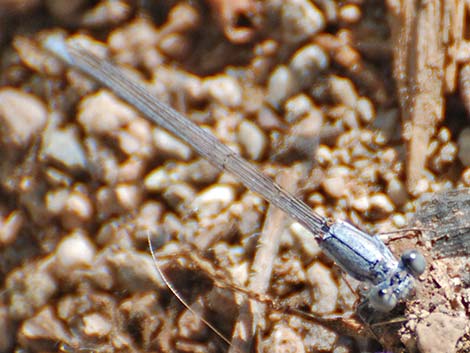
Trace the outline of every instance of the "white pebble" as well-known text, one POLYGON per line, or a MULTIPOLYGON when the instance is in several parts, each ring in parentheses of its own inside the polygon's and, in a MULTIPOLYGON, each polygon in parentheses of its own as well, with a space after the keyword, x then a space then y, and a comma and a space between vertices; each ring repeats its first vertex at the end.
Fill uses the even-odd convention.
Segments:
POLYGON ((235 200, 235 192, 232 186, 220 184, 218 184, 205 189, 199 193, 192 203, 192 208, 203 215, 208 214, 214 214, 222 210, 235 200))
POLYGON ((315 6, 313 2, 306 0, 291 0, 289 1, 282 2, 281 13, 281 23, 283 31, 282 31, 285 41, 292 43, 297 43, 311 37, 323 29, 325 25, 325 21, 322 12, 315 6))
POLYGON ((349 24, 353 24, 360 20, 362 15, 360 9, 357 5, 353 4, 349 4, 342 6, 339 10, 339 19, 344 22, 349 24))
POLYGON ((370 202, 369 198, 365 195, 359 197, 357 197, 352 200, 351 205, 354 209, 360 212, 365 212, 369 210, 371 205, 370 202))
POLYGON ((131 211, 137 209, 141 201, 141 193, 139 188, 135 185, 123 184, 119 184, 116 188, 116 193, 117 199, 122 207, 127 210, 131 211))
POLYGON ((356 110, 359 114, 359 116, 364 123, 368 123, 372 122, 375 118, 375 111, 374 107, 372 103, 369 99, 362 97, 358 99, 356 106, 356 110))
POLYGON ((169 203, 172 208, 178 209, 183 212, 185 211, 185 207, 187 207, 191 200, 194 200, 195 194, 194 189, 189 185, 185 183, 180 182, 178 183, 173 183, 164 191, 163 196, 165 200, 169 203))
POLYGON ((69 194, 64 206, 67 211, 71 214, 75 216, 79 219, 83 221, 89 220, 93 213, 93 207, 91 202, 87 195, 81 192, 77 191, 73 191, 73 192, 69 194))
POLYGON ((192 158, 192 152, 191 148, 169 133, 163 130, 158 128, 153 128, 153 141, 158 153, 171 157, 180 159, 186 161, 192 158))
POLYGON ((238 139, 249 159, 257 161, 264 155, 266 148, 267 144, 267 140, 265 135, 263 131, 254 123, 247 120, 243 120, 240 124, 238 128, 238 139))
POLYGON ((295 331, 286 325, 278 324, 274 329, 270 337, 269 342, 269 349, 265 350, 274 353, 282 353, 286 352, 293 353, 305 353, 305 348, 302 342, 301 336, 295 331))
POLYGON ((298 120, 307 114, 313 107, 313 103, 310 98, 310 97, 303 93, 295 96, 287 100, 284 107, 286 112, 285 115, 285 120, 290 123, 292 123, 298 120))
POLYGON ((65 206, 68 196, 70 192, 68 189, 60 189, 56 190, 52 190, 47 192, 46 197, 46 209, 54 215, 60 214, 63 209, 65 206))
POLYGON ((419 179, 416 184, 413 190, 410 191, 413 196, 416 197, 417 197, 425 193, 430 191, 430 186, 431 188, 430 182, 426 177, 422 177, 424 178, 419 179))
POLYGON ((307 271, 307 278, 312 286, 314 294, 314 303, 312 306, 312 312, 319 314, 325 314, 334 312, 337 306, 338 294, 338 287, 332 276, 330 269, 320 262, 315 262, 307 271))
POLYGON ((172 180, 168 171, 165 167, 159 167, 150 172, 145 178, 144 181, 145 188, 149 191, 154 191, 158 192, 163 190, 171 184, 172 180))
POLYGON ((56 270, 60 272, 61 274, 66 275, 68 271, 77 268, 89 267, 92 264, 96 251, 94 246, 86 235, 80 231, 75 231, 63 239, 59 244, 55 252, 56 264, 56 270))
POLYGON ((111 134, 137 117, 137 113, 128 106, 120 101, 112 94, 105 90, 102 90, 94 94, 83 99, 80 103, 78 110, 78 120, 87 132, 98 133, 111 134))
POLYGON ((395 208, 394 204, 391 202, 390 198, 386 196, 387 195, 380 193, 378 193, 370 197, 370 199, 371 207, 376 208, 382 212, 387 213, 387 214, 393 212, 395 208))
POLYGON ((10 142, 18 146, 25 147, 35 135, 39 134, 46 124, 48 113, 46 107, 43 102, 33 95, 17 89, 5 87, 0 90, 0 122, 2 127, 0 130, 0 139, 4 142, 10 142))
POLYGON ((407 223, 406 221, 406 217, 403 214, 399 213, 395 213, 392 217, 392 221, 395 227, 400 228, 405 227, 407 223))
MULTIPOLYGON (((342 352, 336 350, 337 346, 343 341, 340 339, 338 339, 338 334, 333 330, 327 328, 319 324, 314 324, 310 326, 310 327, 304 338, 304 344, 309 347, 312 351, 316 351, 338 353, 342 352)), ((349 353, 353 350, 348 350, 344 353, 349 353)))
POLYGON ((470 168, 467 168, 463 171, 462 176, 462 180, 466 187, 469 187, 470 185, 470 168))
POLYGON ((18 210, 13 211, 7 216, 5 218, 1 217, 0 220, 0 247, 8 245, 12 243, 16 240, 18 234, 25 220, 22 212, 18 210))
POLYGON ((52 129, 51 131, 47 131, 43 138, 41 151, 44 156, 62 164, 69 169, 78 169, 82 170, 86 168, 87 162, 85 152, 82 144, 79 139, 77 131, 72 126, 67 128, 59 129, 52 129))
POLYGON ((51 305, 47 305, 32 317, 29 317, 22 323, 18 333, 19 341, 22 342, 66 342, 70 339, 70 335, 66 330, 63 323, 56 316, 54 309, 51 305))
MULTIPOLYGON (((320 109, 311 109, 302 119, 296 122, 293 126, 291 130, 295 135, 300 136, 315 138, 319 136, 320 132, 323 122, 323 115, 320 109)), ((311 149, 316 150, 316 145, 311 149)), ((313 142, 312 140, 309 142, 313 142)))
POLYGON ((317 79, 318 72, 324 70, 329 67, 329 55, 319 46, 314 44, 310 44, 303 47, 296 52, 290 61, 289 66, 300 82, 302 87, 307 88, 317 79))
POLYGON ((268 80, 268 87, 267 100, 274 108, 279 109, 286 100, 292 96, 297 92, 299 88, 299 84, 295 77, 291 71, 287 66, 280 65, 273 71, 268 80))
POLYGON ((298 239, 297 244, 301 244, 303 250, 310 258, 314 258, 320 254, 322 250, 315 239, 310 232, 297 222, 293 222, 289 229, 290 229, 291 233, 298 239))
POLYGON ((333 162, 333 154, 331 150, 328 146, 324 145, 319 145, 321 146, 318 146, 316 155, 315 159, 320 165, 324 165, 329 164, 333 162))
POLYGON ((112 326, 110 321, 102 315, 97 313, 93 313, 87 315, 83 317, 83 331, 87 336, 103 337, 107 336, 111 332, 112 326))
POLYGON ((331 196, 335 198, 340 198, 346 195, 347 190, 346 186, 348 182, 351 178, 351 173, 350 169, 344 166, 335 166, 328 169, 327 174, 322 183, 324 190, 331 196))
POLYGON ((329 86, 330 92, 336 102, 341 103, 345 105, 350 108, 355 108, 358 100, 358 96, 355 88, 352 82, 347 78, 336 76, 331 76, 329 82, 329 86))
POLYGON ((242 90, 238 81, 234 78, 228 75, 219 75, 214 77, 208 78, 204 80, 203 87, 207 91, 209 95, 221 104, 229 107, 234 108, 239 107, 242 103, 242 90))
POLYGON ((440 128, 438 133, 437 136, 438 140, 442 143, 446 143, 451 141, 452 136, 450 131, 448 128, 442 127, 444 128, 440 128))

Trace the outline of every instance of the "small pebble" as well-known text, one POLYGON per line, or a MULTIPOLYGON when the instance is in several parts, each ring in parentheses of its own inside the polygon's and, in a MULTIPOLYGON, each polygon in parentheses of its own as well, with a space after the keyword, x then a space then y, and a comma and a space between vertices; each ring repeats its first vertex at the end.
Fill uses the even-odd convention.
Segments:
POLYGON ((2 126, 0 130, 0 140, 6 144, 11 143, 18 147, 26 147, 33 137, 39 134, 46 124, 48 113, 46 107, 43 102, 33 95, 17 89, 6 87, 0 90, 0 122, 2 126))
POLYGON ((168 170, 164 167, 160 167, 153 170, 145 177, 144 181, 144 185, 147 190, 150 191, 160 192, 170 186, 172 182, 177 182, 172 177, 168 170))
POLYGON ((417 181, 417 182, 413 190, 410 190, 411 194, 415 197, 418 197, 423 194, 430 191, 430 186, 431 188, 430 182, 431 181, 424 177, 417 181))
POLYGON ((112 52, 116 53, 118 62, 129 64, 134 67, 143 65, 151 70, 163 62, 163 55, 158 50, 158 40, 160 36, 154 22, 149 18, 139 17, 126 25, 113 30, 108 38, 109 47, 112 52))
POLYGON ((130 158, 120 164, 119 165, 118 175, 116 181, 121 182, 136 182, 137 180, 141 181, 145 168, 145 164, 141 158, 134 157, 130 157, 130 158))
POLYGON ((60 274, 65 275, 70 271, 77 268, 87 268, 92 265, 95 256, 96 250, 89 238, 81 231, 74 231, 68 235, 60 242, 55 251, 56 269, 60 274))
POLYGON ((268 91, 266 99, 275 109, 279 109, 287 99, 294 95, 298 91, 299 87, 299 83, 291 71, 287 66, 280 65, 273 71, 268 80, 268 91))
POLYGON ((81 221, 89 221, 93 214, 93 206, 88 196, 82 192, 78 191, 72 191, 68 196, 66 200, 64 205, 64 209, 68 214, 77 218, 81 221))
POLYGON ((341 6, 339 10, 339 19, 343 22, 347 23, 348 24, 353 24, 357 22, 361 19, 362 14, 360 9, 357 5, 353 4, 346 4, 348 5, 341 6))
POLYGON ((318 146, 315 159, 319 164, 324 166, 332 163, 334 158, 331 150, 328 146, 324 145, 319 145, 321 146, 318 146))
POLYGON ((341 198, 346 194, 347 190, 347 184, 351 178, 351 171, 348 167, 342 166, 334 166, 328 169, 327 174, 322 182, 322 185, 326 193, 335 198, 341 198))
POLYGON ((162 155, 167 157, 176 158, 186 161, 192 158, 192 149, 180 140, 175 137, 171 134, 163 130, 158 128, 154 128, 152 133, 153 137, 154 144, 158 153, 162 155))
POLYGON ((163 194, 163 197, 165 200, 172 208, 177 210, 184 214, 187 210, 188 205, 194 200, 195 196, 195 192, 193 188, 189 185, 185 183, 174 183, 169 186, 166 189, 163 194))
POLYGON ((406 218, 403 214, 399 213, 395 213, 392 217, 392 221, 393 223, 396 228, 402 228, 406 226, 407 222, 406 218))
POLYGON ((381 213, 388 214, 394 211, 395 207, 391 200, 386 195, 381 193, 376 193, 378 194, 375 194, 370 197, 370 201, 371 207, 381 212, 381 213))
POLYGON ((19 232, 24 224, 25 218, 22 212, 17 210, 11 212, 8 216, 0 218, 0 247, 9 245, 14 242, 17 238, 19 232))
POLYGON ((232 108, 238 108, 242 103, 242 90, 240 85, 238 81, 234 78, 228 75, 218 75, 204 80, 203 87, 208 93, 208 95, 224 106, 232 108))
POLYGON ((321 325, 317 324, 316 325, 312 325, 305 337, 305 344, 312 349, 316 351, 323 352, 332 352, 336 342, 338 341, 338 334, 333 330, 328 329, 321 325))
POLYGON ((238 128, 238 138, 240 143, 248 158, 256 161, 261 159, 265 152, 267 145, 267 139, 264 133, 256 124, 252 122, 247 120, 243 120, 240 124, 238 128))
POLYGON ((362 213, 363 213, 369 210, 371 206, 370 200, 368 196, 364 195, 359 197, 354 198, 351 202, 351 206, 356 210, 362 213))
POLYGON ((297 222, 293 222, 289 229, 292 233, 297 239, 297 244, 301 244, 303 250, 310 258, 314 258, 318 256, 322 251, 318 243, 315 239, 310 232, 297 222))
POLYGON ((290 1, 282 2, 281 9, 281 22, 283 37, 286 42, 291 43, 297 43, 303 41, 317 33, 323 29, 325 25, 325 20, 321 11, 315 6, 313 2, 306 0, 292 0, 290 1))
POLYGON ((137 209, 142 199, 142 194, 140 189, 137 185, 127 184, 119 184, 115 188, 117 199, 119 203, 122 208, 131 211, 137 209))
POLYGON ((53 167, 48 167, 44 172, 48 184, 53 187, 70 187, 73 183, 73 178, 69 175, 62 171, 53 167))
POLYGON ((307 269, 307 278, 312 287, 314 298, 314 303, 312 306, 312 312, 319 314, 326 314, 334 312, 336 308, 338 299, 338 286, 331 273, 331 269, 320 262, 316 262, 307 269))
POLYGON ((217 184, 207 188, 198 194, 196 198, 192 201, 192 209, 196 210, 200 217, 204 218, 204 216, 209 214, 214 215, 218 213, 230 205, 234 201, 235 197, 235 192, 232 186, 228 185, 221 184, 217 184))
POLYGON ((115 0, 111 2, 99 2, 91 9, 86 11, 82 17, 81 24, 84 26, 94 28, 101 28, 107 26, 114 26, 126 20, 132 12, 131 6, 124 1, 120 0, 115 0))
POLYGON ((118 140, 120 149, 128 156, 137 156, 141 158, 148 156, 152 154, 151 135, 149 134, 148 139, 143 139, 139 136, 138 136, 133 132, 127 129, 118 131, 115 135, 118 140))
POLYGON ((265 347, 263 347, 263 352, 282 353, 286 352, 293 353, 305 353, 305 348, 302 342, 302 337, 295 331, 286 325, 284 324, 277 324, 270 336, 268 340, 269 344, 265 347))
POLYGON ((204 159, 200 158, 194 162, 189 164, 184 167, 187 172, 189 177, 188 180, 195 183, 200 184, 205 184, 214 183, 219 175, 220 171, 210 163, 204 159))
POLYGON ((162 53, 171 58, 180 60, 186 57, 190 49, 190 42, 188 41, 188 37, 179 33, 169 33, 162 37, 159 42, 158 46, 162 53))
POLYGON ((448 128, 444 127, 443 127, 439 129, 437 136, 438 140, 442 143, 446 143, 451 141, 452 136, 450 131, 448 128))
POLYGON ((394 178, 388 182, 387 185, 386 191, 388 196, 390 197, 394 204, 398 206, 402 206, 404 203, 408 201, 408 194, 405 186, 403 182, 401 182, 398 178, 394 178))
POLYGON ((84 98, 80 102, 78 109, 78 121, 88 133, 95 133, 111 135, 137 117, 137 114, 127 105, 122 102, 112 94, 105 90, 101 90, 96 93, 84 98))
POLYGON ((328 24, 329 23, 336 23, 338 15, 337 16, 338 8, 338 2, 335 0, 320 0, 322 1, 317 4, 321 4, 321 8, 323 12, 323 14, 328 24))
POLYGON ((85 170, 87 163, 86 155, 82 144, 79 138, 77 130, 73 127, 65 127, 67 128, 55 129, 46 132, 42 141, 42 146, 41 151, 45 158, 48 158, 60 163, 70 170, 85 170))
POLYGON ((116 273, 116 279, 118 280, 120 287, 124 289, 126 293, 131 292, 139 292, 158 289, 167 288, 163 281, 155 269, 155 265, 151 256, 147 253, 138 252, 134 250, 128 250, 121 248, 106 254, 106 261, 116 273))
POLYGON ((49 265, 46 259, 43 263, 33 262, 19 267, 10 272, 6 278, 5 283, 5 293, 8 297, 8 305, 9 315, 12 320, 19 321, 32 317, 38 309, 46 305, 57 292, 59 288, 56 279, 46 270, 44 265, 49 265))
POLYGON ((207 326, 201 318, 201 317, 193 311, 204 310, 204 305, 202 300, 197 300, 191 305, 192 310, 185 310, 178 319, 178 331, 180 336, 187 339, 200 340, 206 336, 207 332, 207 326))
POLYGON ((318 73, 328 68, 329 66, 329 55, 319 46, 314 44, 310 44, 303 47, 296 52, 289 63, 290 68, 300 82, 301 87, 307 88, 313 84, 318 78, 318 73))
POLYGON ((83 324, 83 331, 86 335, 95 337, 102 338, 106 337, 111 331, 113 327, 111 322, 106 318, 102 315, 98 313, 92 313, 84 316, 82 320, 83 324))
POLYGON ((344 126, 352 130, 359 129, 360 124, 359 123, 358 115, 355 110, 351 109, 345 109, 342 116, 342 120, 344 124, 344 126))
POLYGON ((369 99, 362 97, 358 99, 356 106, 356 110, 359 114, 359 116, 364 123, 370 123, 375 119, 375 115, 376 115, 374 107, 372 103, 369 99))
POLYGON ((359 97, 353 84, 350 79, 332 75, 329 80, 329 86, 330 92, 336 102, 341 103, 345 105, 350 108, 355 108, 359 97))
POLYGON ((70 193, 69 189, 64 188, 60 188, 62 189, 52 190, 48 191, 46 195, 46 207, 49 212, 54 215, 60 214, 63 209, 65 206, 68 197, 70 193))
POLYGON ((466 168, 462 173, 462 180, 466 187, 469 187, 470 185, 470 168, 466 168))
MULTIPOLYGON (((33 316, 24 321, 21 326, 18 333, 18 337, 20 345, 29 346, 33 345, 34 347, 35 342, 53 342, 57 343, 59 342, 66 343, 70 341, 70 335, 64 326, 63 322, 57 318, 54 312, 54 308, 50 306, 47 306, 33 316)), ((40 351, 39 347, 37 347, 40 351)))
POLYGON ((172 7, 168 15, 168 20, 166 24, 165 22, 164 29, 165 31, 178 32, 183 32, 191 30, 197 27, 200 23, 200 14, 194 5, 188 3, 182 2, 184 3, 178 3, 172 7))
POLYGON ((462 130, 459 135, 457 144, 458 146, 459 151, 458 152, 458 156, 463 165, 466 167, 470 166, 470 128, 467 127, 462 130))
POLYGON ((285 109, 285 120, 289 123, 293 123, 305 116, 309 111, 313 109, 313 103, 309 96, 305 94, 301 93, 287 100, 284 107, 285 109))

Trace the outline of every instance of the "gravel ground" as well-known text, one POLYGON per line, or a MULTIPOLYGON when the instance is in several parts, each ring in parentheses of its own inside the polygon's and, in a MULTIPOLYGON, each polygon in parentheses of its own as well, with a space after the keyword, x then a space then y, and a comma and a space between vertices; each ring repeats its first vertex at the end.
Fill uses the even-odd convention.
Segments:
MULTIPOLYGON (((424 164, 418 173, 407 165, 411 148, 414 160, 420 158, 405 110, 394 60, 393 24, 387 23, 387 8, 372 1, 263 1, 241 0, 169 1, 0 0, 0 152, 0 352, 245 352, 250 348, 242 339, 253 338, 252 349, 261 352, 424 352, 470 352, 470 297, 468 245, 464 242, 458 257, 442 259, 432 251, 442 210, 434 211, 429 205, 414 217, 419 198, 428 193, 470 186, 470 132, 464 98, 449 93, 444 111, 435 121, 421 156, 424 164), (418 287, 416 296, 387 318, 374 318, 374 324, 365 324, 355 316, 357 283, 345 277, 321 251, 311 236, 259 197, 243 188, 232 176, 218 171, 175 137, 148 122, 132 108, 79 72, 69 69, 39 46, 41 41, 51 35, 72 36, 98 55, 106 56, 143 84, 158 98, 206 128, 324 216, 349 220, 366 231, 377 233, 409 228, 388 238, 394 251, 419 246, 431 264, 418 287), (191 309, 184 307, 158 273, 159 268, 191 309), (158 262, 153 262, 147 240, 150 235, 158 262), (207 320, 231 345, 216 335, 203 320, 207 320), (295 307, 311 315, 294 314, 295 307), (250 322, 259 328, 255 334, 249 328, 250 322)), ((461 204, 451 198, 451 209, 459 219, 461 204)))

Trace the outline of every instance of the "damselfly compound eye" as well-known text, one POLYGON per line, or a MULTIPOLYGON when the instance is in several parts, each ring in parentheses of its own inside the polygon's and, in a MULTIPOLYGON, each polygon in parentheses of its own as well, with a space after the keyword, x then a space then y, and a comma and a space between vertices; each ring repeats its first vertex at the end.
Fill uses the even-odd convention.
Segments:
POLYGON ((419 251, 415 250, 408 250, 403 253, 401 257, 401 261, 405 268, 410 273, 415 277, 419 276, 425 271, 426 265, 426 261, 423 255, 419 251))
POLYGON ((396 306, 397 302, 396 296, 391 289, 383 288, 375 288, 370 291, 369 299, 371 306, 375 309, 382 312, 388 312, 392 310, 396 306))

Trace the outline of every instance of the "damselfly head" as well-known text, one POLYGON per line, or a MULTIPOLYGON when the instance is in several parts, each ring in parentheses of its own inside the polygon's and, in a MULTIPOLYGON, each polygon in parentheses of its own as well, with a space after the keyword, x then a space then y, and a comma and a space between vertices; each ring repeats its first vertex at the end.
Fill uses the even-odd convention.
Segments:
POLYGON ((408 250, 403 253, 401 257, 401 265, 411 274, 415 277, 420 276, 425 271, 426 267, 426 261, 424 257, 418 250, 412 249, 413 250, 408 250))
POLYGON ((388 312, 394 309, 398 302, 398 299, 395 292, 390 288, 381 288, 378 286, 373 288, 369 294, 369 302, 372 307, 377 310, 383 312, 388 312))

